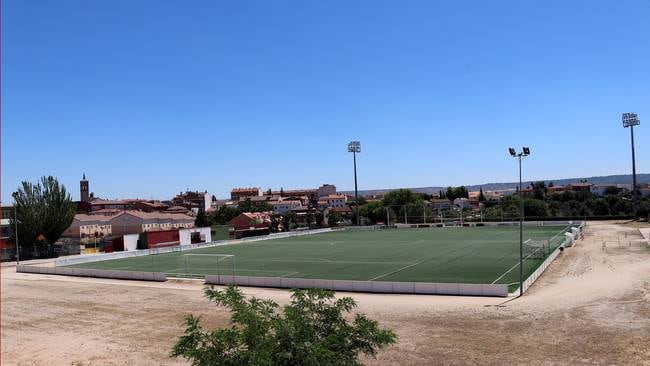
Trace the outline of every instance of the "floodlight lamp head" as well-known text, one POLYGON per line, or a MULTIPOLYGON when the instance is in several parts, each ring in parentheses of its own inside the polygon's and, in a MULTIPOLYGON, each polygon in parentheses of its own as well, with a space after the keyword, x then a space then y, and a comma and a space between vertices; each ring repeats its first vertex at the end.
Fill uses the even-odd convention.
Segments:
POLYGON ((514 148, 509 148, 509 152, 511 156, 515 157, 517 154, 514 148))
POLYGON ((529 147, 523 147, 523 155, 526 156, 530 155, 530 151, 529 147))
POLYGON ((360 142, 358 141, 353 141, 348 144, 348 152, 359 153, 360 153, 360 142))
POLYGON ((636 113, 623 113, 622 118, 623 125, 625 128, 638 125, 640 124, 640 121, 636 113))

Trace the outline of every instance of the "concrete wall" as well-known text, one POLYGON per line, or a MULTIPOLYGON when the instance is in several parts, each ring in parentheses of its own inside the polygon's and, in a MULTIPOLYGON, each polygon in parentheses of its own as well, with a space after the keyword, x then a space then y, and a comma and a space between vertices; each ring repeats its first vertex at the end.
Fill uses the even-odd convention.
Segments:
POLYGON ((16 271, 20 273, 33 273, 59 275, 63 275, 84 277, 105 278, 119 279, 162 282, 166 281, 166 276, 164 273, 156 272, 144 272, 134 271, 112 270, 85 269, 77 268, 55 267, 46 267, 23 265, 18 265, 16 271))
POLYGON ((474 284, 440 283, 395 282, 373 281, 357 281, 290 278, 269 277, 233 276, 225 275, 205 275, 205 284, 227 285, 234 284, 244 286, 290 288, 319 288, 340 291, 383 293, 418 294, 436 294, 470 296, 490 296, 507 297, 509 287, 505 284, 474 284))
POLYGON ((561 246, 556 249, 523 283, 523 291, 525 292, 543 273, 551 264, 563 251, 564 247, 568 247, 572 246, 576 238, 580 236, 580 234, 584 228, 585 224, 583 221, 578 228, 574 228, 573 233, 565 233, 566 237, 565 243, 561 246))

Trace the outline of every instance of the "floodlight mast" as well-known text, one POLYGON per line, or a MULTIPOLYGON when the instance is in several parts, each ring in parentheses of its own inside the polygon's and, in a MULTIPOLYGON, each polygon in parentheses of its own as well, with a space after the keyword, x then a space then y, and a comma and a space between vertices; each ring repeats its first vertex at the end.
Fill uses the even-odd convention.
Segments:
POLYGON ((360 145, 360 141, 353 141, 348 144, 348 152, 353 152, 354 170, 355 192, 355 201, 356 219, 356 223, 358 227, 360 224, 359 208, 358 193, 357 174, 356 163, 356 154, 361 152, 360 145))
POLYGON ((520 295, 518 296, 523 296, 523 232, 524 210, 524 203, 522 191, 522 158, 530 155, 530 147, 523 147, 522 152, 518 154, 514 148, 509 148, 509 152, 511 156, 517 158, 519 163, 519 193, 518 191, 520 202, 520 214, 519 235, 520 240, 519 265, 519 273, 520 295))
POLYGON ((622 120, 624 128, 630 128, 631 134, 632 165, 632 169, 633 183, 632 188, 633 202, 635 206, 635 212, 638 206, 637 182, 636 177, 635 156, 634 133, 634 126, 640 125, 640 121, 636 113, 623 113, 622 120))

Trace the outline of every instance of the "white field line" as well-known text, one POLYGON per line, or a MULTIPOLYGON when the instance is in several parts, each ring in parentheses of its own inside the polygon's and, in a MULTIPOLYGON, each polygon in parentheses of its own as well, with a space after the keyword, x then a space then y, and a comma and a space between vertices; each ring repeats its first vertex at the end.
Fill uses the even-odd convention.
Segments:
MULTIPOLYGON (((494 284, 508 273, 518 266, 519 264, 520 263, 516 263, 516 264, 505 272, 495 280, 490 284, 494 284)), ((537 253, 534 252, 523 258, 524 262, 526 260, 533 255, 537 253)))
POLYGON ((309 263, 317 263, 340 264, 410 264, 410 262, 395 262, 373 261, 341 261, 324 259, 314 260, 310 259, 306 260, 300 259, 270 259, 258 260, 252 259, 250 260, 240 260, 240 263, 249 261, 254 262, 286 262, 309 263))
POLYGON ((509 269, 496 279, 490 284, 494 284, 502 278, 512 270, 518 266, 520 264, 518 263, 517 263, 509 269))
POLYGON ((424 262, 424 260, 421 261, 417 262, 416 262, 393 271, 386 273, 370 279, 367 281, 373 281, 378 279, 392 274, 397 273, 404 270, 409 268, 420 264, 424 262))
POLYGON ((288 277, 299 273, 301 272, 291 272, 277 277, 281 278, 286 277, 288 277))
MULTIPOLYGON (((492 284, 494 284, 519 265, 519 263, 517 263, 509 269, 491 283, 492 284)), ((556 237, 562 233, 565 232, 567 228, 571 227, 571 225, 567 225, 565 228, 555 235, 554 234, 553 238, 549 240, 549 243, 556 237)), ((529 257, 533 255, 535 253, 531 253, 530 255, 523 259, 525 260, 529 257)), ((531 239, 529 239, 524 243, 528 243, 526 242, 531 241, 531 239)))

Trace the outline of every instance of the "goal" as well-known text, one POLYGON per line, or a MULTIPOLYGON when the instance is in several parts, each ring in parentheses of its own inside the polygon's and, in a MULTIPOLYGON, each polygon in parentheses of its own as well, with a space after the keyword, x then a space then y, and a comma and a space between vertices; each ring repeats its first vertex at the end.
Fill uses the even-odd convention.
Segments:
POLYGON ((203 277, 205 274, 235 276, 235 254, 185 254, 181 257, 183 261, 182 266, 185 275, 191 277, 203 277))
POLYGON ((523 259, 544 259, 549 253, 549 240, 532 240, 530 239, 523 243, 523 259))

